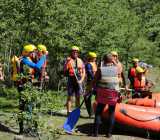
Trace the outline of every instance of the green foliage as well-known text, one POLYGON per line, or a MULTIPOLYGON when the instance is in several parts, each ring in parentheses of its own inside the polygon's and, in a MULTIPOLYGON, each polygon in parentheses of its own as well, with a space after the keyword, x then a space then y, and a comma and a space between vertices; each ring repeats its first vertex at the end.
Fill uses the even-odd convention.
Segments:
POLYGON ((18 97, 18 92, 16 88, 7 88, 3 85, 0 85, 1 86, 3 87, 1 88, 0 89, 0 96, 2 97, 6 97, 8 99, 17 99, 18 97))
POLYGON ((54 92, 56 93, 47 92, 45 93, 40 91, 39 92, 37 88, 28 83, 27 82, 24 86, 24 90, 19 94, 21 94, 20 97, 23 102, 25 102, 25 109, 24 111, 19 113, 18 115, 18 119, 22 119, 27 122, 27 127, 31 129, 32 128, 36 129, 34 125, 35 125, 35 123, 39 124, 39 118, 41 113, 48 113, 49 111, 53 111, 61 109, 63 107, 63 103, 62 96, 58 95, 61 93, 54 92))
POLYGON ((0 100, 0 109, 7 112, 9 109, 13 111, 14 109, 18 107, 18 102, 15 100, 11 99, 9 100, 4 97, 1 97, 0 100))
MULTIPOLYGON (((20 94, 23 94, 23 99, 27 102, 25 106, 30 105, 31 101, 34 107, 32 111, 32 118, 31 115, 27 110, 22 112, 19 112, 19 93, 18 93, 16 88, 4 88, 2 93, 1 91, 0 104, 0 108, 3 115, 9 113, 7 114, 12 114, 9 118, 5 117, 2 121, 3 123, 4 121, 6 125, 17 129, 18 123, 18 119, 23 119, 25 123, 25 128, 28 135, 34 135, 35 130, 35 126, 32 124, 38 123, 38 133, 39 139, 44 139, 48 140, 57 139, 62 132, 62 130, 56 128, 52 121, 49 121, 49 118, 53 120, 55 124, 55 121, 51 115, 54 115, 55 112, 59 112, 60 110, 64 109, 64 105, 66 100, 65 95, 66 94, 62 92, 50 91, 46 91, 40 92, 39 89, 35 88, 28 84, 25 85, 26 90, 25 90, 20 94), (16 120, 17 124, 14 124, 16 120)), ((57 120, 57 126, 59 122, 57 120)))

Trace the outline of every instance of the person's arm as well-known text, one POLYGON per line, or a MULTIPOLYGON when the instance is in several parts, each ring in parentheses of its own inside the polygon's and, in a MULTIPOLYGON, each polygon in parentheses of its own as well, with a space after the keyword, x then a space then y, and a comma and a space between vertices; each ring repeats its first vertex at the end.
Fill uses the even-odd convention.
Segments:
POLYGON ((64 76, 68 76, 68 65, 71 59, 69 58, 68 57, 65 61, 63 69, 63 72, 64 76))
POLYGON ((85 72, 86 74, 85 69, 85 67, 83 63, 82 72, 81 79, 77 81, 79 82, 77 83, 82 83, 83 82, 85 78, 85 72))
POLYGON ((22 62, 32 68, 35 68, 40 70, 45 62, 46 61, 46 57, 44 54, 37 63, 34 63, 27 58, 28 57, 23 57, 22 60, 22 62))
POLYGON ((3 80, 3 74, 1 70, 0 73, 0 80, 3 80))

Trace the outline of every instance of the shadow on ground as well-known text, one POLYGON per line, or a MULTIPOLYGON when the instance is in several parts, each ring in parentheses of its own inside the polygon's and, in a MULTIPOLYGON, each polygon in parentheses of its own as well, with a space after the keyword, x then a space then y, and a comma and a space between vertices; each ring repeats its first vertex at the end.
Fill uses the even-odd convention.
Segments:
MULTIPOLYGON (((128 126, 116 123, 113 131, 113 135, 122 135, 131 136, 138 137, 146 139, 155 140, 160 140, 160 134, 158 133, 150 132, 146 130, 142 129, 135 128, 128 126)), ((91 136, 93 133, 93 124, 91 123, 88 123, 80 125, 77 126, 77 130, 81 132, 79 133, 87 134, 85 135, 91 136)), ((99 131, 99 135, 105 135, 106 133, 107 127, 106 123, 103 123, 100 127, 99 131)))
POLYGON ((5 124, 0 123, 0 131, 5 132, 16 134, 18 134, 18 133, 12 130, 7 126, 3 125, 5 124))
MULTIPOLYGON (((65 112, 66 113, 63 112, 53 111, 49 111, 46 113, 52 116, 66 117, 67 119, 67 113, 65 112)), ((93 119, 93 117, 91 117, 87 116, 89 115, 85 116, 80 115, 80 118, 87 119, 93 119)))

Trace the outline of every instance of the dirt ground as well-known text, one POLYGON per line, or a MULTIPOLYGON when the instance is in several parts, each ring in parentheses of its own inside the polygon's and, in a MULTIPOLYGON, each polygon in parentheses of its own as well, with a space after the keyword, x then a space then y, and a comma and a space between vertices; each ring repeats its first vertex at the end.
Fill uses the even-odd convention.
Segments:
MULTIPOLYGON (((106 130, 105 125, 105 124, 102 125, 100 131, 99 137, 94 138, 96 137, 91 136, 91 134, 93 126, 93 118, 88 118, 85 111, 84 110, 82 116, 79 120, 76 126, 76 130, 78 130, 72 135, 70 135, 63 133, 62 132, 58 139, 59 140, 99 140, 103 140, 107 139, 112 140, 147 140, 146 136, 147 136, 145 132, 140 132, 138 129, 138 131, 132 128, 128 128, 124 126, 118 124, 117 123, 113 132, 113 136, 110 138, 106 138, 105 135, 104 130, 106 130)), ((9 122, 7 118, 8 116, 8 119, 11 114, 6 114, 1 112, 0 115, 0 140, 14 140, 14 137, 17 137, 18 127, 15 121, 13 120, 9 122), (7 124, 2 123, 1 124, 2 120, 7 124)), ((58 115, 51 116, 51 115, 44 116, 44 119, 47 119, 50 124, 51 125, 55 127, 53 128, 62 128, 64 122, 66 118, 63 114, 62 117, 59 113, 58 115)), ((21 140, 38 140, 38 138, 34 137, 19 136, 21 137, 21 140)), ((159 140, 159 139, 154 137, 154 140, 159 140)), ((48 139, 42 138, 42 140, 46 140, 48 139)))

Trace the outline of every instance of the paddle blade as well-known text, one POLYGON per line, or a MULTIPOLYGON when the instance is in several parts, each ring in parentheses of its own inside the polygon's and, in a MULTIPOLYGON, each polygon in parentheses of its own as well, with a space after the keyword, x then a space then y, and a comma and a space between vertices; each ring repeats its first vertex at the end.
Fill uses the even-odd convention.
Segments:
POLYGON ((72 133, 73 129, 77 122, 80 116, 80 108, 76 108, 78 109, 73 110, 69 115, 66 120, 63 126, 64 131, 69 132, 67 133, 72 133))

